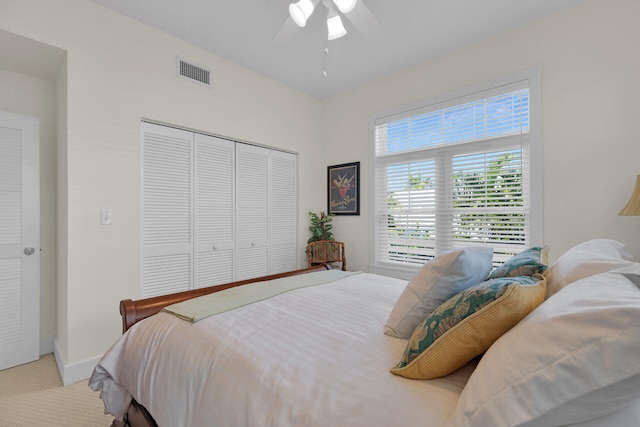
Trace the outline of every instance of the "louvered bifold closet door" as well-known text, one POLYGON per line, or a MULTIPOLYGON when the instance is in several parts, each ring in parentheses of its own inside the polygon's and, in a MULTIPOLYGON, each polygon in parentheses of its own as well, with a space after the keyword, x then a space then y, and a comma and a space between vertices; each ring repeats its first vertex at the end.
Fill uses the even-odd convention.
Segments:
POLYGON ((269 225, 270 221, 269 208, 270 191, 269 178, 269 159, 271 150, 260 147, 244 144, 236 144, 236 280, 242 280, 267 275, 269 268, 269 225))
POLYGON ((193 251, 192 236, 192 187, 193 133, 143 122, 143 157, 142 274, 142 297, 147 297, 187 290, 191 288, 192 255, 193 251))
POLYGON ((233 252, 234 248, 234 192, 235 142, 201 134, 195 134, 195 239, 195 246, 194 287, 198 288, 230 282, 234 280, 233 252))
POLYGON ((294 154, 276 151, 272 151, 270 167, 271 199, 270 269, 269 274, 275 274, 296 269, 296 258, 297 198, 297 184, 296 180, 297 172, 296 166, 298 158, 294 154))

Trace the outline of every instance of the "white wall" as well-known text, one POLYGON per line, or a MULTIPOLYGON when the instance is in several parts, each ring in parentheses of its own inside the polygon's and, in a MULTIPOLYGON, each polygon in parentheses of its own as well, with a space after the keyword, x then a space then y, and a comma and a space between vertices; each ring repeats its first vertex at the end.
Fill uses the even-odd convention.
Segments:
POLYGON ((367 210, 370 194, 367 178, 369 173, 370 119, 374 113, 526 69, 541 64, 543 77, 544 236, 552 261, 577 242, 599 237, 613 238, 625 242, 636 257, 640 257, 640 217, 622 217, 616 216, 627 201, 640 170, 640 109, 637 104, 640 97, 640 55, 636 49, 640 36, 640 2, 633 0, 595 0, 561 12, 535 23, 470 46, 443 57, 423 63, 324 101, 323 105, 325 128, 325 161, 327 165, 358 160, 362 162, 362 215, 358 217, 338 217, 333 220, 336 238, 345 241, 350 268, 367 271, 369 260, 369 214, 367 210))
POLYGON ((59 68, 56 81, 57 145, 57 187, 56 196, 57 204, 56 208, 57 262, 56 290, 57 300, 57 326, 55 347, 60 373, 64 374, 65 357, 60 353, 62 348, 66 352, 69 340, 68 307, 68 231, 68 202, 67 133, 67 62, 65 58, 59 68))
POLYGON ((139 297, 140 257, 140 120, 144 118, 294 151, 299 153, 300 259, 302 264, 307 224, 306 212, 315 198, 316 176, 325 171, 315 160, 320 156, 321 104, 317 100, 86 0, 37 1, 3 0, 0 29, 49 44, 67 51, 67 62, 60 72, 68 77, 58 79, 58 107, 66 111, 57 111, 62 145, 58 147, 58 245, 59 249, 57 351, 65 383, 78 379, 117 338, 121 332, 118 303, 121 299, 139 297), (176 55, 212 70, 213 89, 175 77, 176 55), (98 214, 102 208, 113 209, 113 226, 101 226, 98 214))

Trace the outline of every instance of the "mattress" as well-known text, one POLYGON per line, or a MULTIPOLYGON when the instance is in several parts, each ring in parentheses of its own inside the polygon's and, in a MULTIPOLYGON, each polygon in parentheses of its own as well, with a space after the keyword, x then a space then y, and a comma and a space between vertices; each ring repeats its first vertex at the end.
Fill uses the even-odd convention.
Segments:
POLYGON ((383 327, 394 304, 407 281, 362 272, 330 283, 291 291, 192 323, 180 319, 170 313, 159 313, 133 326, 104 355, 90 379, 90 387, 101 392, 106 411, 121 419, 132 397, 148 409, 160 426, 387 426, 401 424, 407 426, 443 426, 454 409, 460 394, 475 365, 475 361, 446 377, 433 380, 412 380, 393 375, 388 370, 401 359, 407 341, 382 334, 383 327))

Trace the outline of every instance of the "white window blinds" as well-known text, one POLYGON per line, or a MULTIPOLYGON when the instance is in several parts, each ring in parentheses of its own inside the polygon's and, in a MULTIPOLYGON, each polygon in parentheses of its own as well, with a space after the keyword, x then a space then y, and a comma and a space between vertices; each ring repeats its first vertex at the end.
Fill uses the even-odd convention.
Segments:
POLYGON ((417 267, 441 252, 461 246, 491 245, 495 252, 494 261, 499 262, 520 251, 532 243, 531 231, 531 196, 530 79, 524 79, 489 89, 421 106, 378 118, 374 123, 375 207, 373 267, 417 267))

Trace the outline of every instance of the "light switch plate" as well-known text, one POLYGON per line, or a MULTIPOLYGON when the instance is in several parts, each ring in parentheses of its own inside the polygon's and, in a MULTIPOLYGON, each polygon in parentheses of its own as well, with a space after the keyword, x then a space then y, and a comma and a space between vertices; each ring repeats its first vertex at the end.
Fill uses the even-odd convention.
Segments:
POLYGON ((112 210, 110 209, 102 209, 101 212, 101 224, 104 225, 111 225, 112 223, 112 210))

